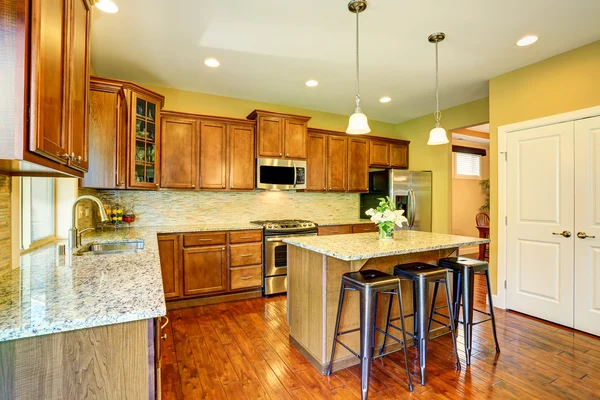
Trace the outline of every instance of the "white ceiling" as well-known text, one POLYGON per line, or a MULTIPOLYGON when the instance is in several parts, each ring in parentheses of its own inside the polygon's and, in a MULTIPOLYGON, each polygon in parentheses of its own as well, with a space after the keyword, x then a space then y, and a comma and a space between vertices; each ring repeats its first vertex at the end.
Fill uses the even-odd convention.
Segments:
POLYGON ((466 129, 484 133, 489 133, 489 123, 485 123, 487 124, 483 124, 466 128, 466 129))
POLYGON ((490 139, 477 137, 463 134, 456 133, 452 133, 452 139, 465 142, 465 144, 470 143, 484 144, 487 145, 490 143, 490 139))
MULTIPOLYGON (((347 9, 346 0, 306 0, 299 2, 284 0, 114 0, 121 10, 116 14, 105 14, 95 9, 92 30, 92 62, 98 75, 136 81, 140 83, 288 105, 349 115, 354 107, 355 18, 347 9), (209 57, 215 57, 222 63, 219 68, 208 68, 202 62, 209 57), (319 80, 319 87, 309 89, 303 84, 309 79, 319 80)), ((440 46, 440 106, 445 108, 487 96, 490 78, 600 39, 599 0, 520 0, 486 1, 478 0, 424 1, 370 0, 368 9, 361 15, 361 90, 362 108, 369 118, 391 122, 399 122, 434 111, 434 46, 426 40, 431 32, 444 31, 448 37, 440 46), (516 40, 527 34, 537 34, 541 39, 529 48, 516 47, 516 40), (390 103, 382 104, 378 101, 383 95, 393 97, 390 103)))

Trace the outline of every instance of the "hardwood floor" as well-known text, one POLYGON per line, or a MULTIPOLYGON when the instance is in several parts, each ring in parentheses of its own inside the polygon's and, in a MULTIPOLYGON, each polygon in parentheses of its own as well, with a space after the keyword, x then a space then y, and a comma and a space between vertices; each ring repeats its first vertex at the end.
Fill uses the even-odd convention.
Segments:
MULTIPOLYGON (((336 372, 330 377, 321 376, 288 341, 285 295, 169 311, 168 337, 162 347, 162 399, 339 399, 348 400, 360 398, 359 365, 336 372)), ((425 387, 418 384, 418 358, 413 346, 408 350, 415 389, 411 395, 407 388, 403 356, 398 352, 373 363, 369 399, 397 399, 401 398, 432 399, 600 399, 600 338, 591 336, 516 313, 495 309, 501 354, 496 356, 489 322, 474 327, 474 345, 471 367, 464 366, 463 330, 461 325, 458 337, 459 355, 463 363, 462 372, 453 368, 450 337, 446 336, 430 341, 428 347, 428 381, 425 387)), ((485 294, 483 280, 476 276, 476 308, 485 309, 485 294)))

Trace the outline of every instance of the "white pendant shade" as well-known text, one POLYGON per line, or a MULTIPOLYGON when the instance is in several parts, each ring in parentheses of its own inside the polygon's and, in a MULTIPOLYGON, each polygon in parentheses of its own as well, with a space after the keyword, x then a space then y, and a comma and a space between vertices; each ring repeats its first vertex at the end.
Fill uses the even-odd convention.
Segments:
POLYGON ((351 134, 368 134, 371 130, 368 124, 368 120, 365 114, 361 112, 356 112, 350 116, 349 120, 349 124, 347 128, 346 133, 351 134))
POLYGON ((110 0, 98 0, 95 4, 96 7, 102 11, 108 13, 117 13, 118 9, 117 5, 110 0))
POLYGON ((440 145, 449 143, 449 141, 447 137, 445 129, 439 126, 437 126, 430 131, 430 134, 429 139, 427 144, 430 145, 440 145))

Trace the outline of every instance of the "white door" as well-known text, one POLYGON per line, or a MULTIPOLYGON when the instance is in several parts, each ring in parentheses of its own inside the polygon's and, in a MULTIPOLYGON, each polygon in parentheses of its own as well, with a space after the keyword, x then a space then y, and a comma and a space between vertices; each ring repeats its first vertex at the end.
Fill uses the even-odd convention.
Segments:
POLYGON ((575 328, 596 335, 600 335, 600 117, 575 121, 575 235, 575 328))
POLYGON ((574 238, 560 235, 564 230, 572 233, 574 222, 574 193, 573 150, 574 122, 569 122, 510 133, 507 139, 507 213, 508 217, 507 236, 507 308, 563 325, 573 327, 574 238))

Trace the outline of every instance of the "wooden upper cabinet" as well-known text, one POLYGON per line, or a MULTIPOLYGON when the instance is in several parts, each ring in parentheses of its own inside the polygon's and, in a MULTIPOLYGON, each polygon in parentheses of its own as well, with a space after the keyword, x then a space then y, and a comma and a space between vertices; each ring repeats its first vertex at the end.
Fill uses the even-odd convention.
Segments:
POLYGON ((198 122, 193 119, 189 119, 167 116, 163 115, 161 119, 161 188, 186 189, 192 189, 196 188, 198 178, 197 174, 199 159, 198 143, 199 141, 198 122))
POLYGON ((30 60, 31 64, 30 79, 30 150, 64 165, 69 161, 69 143, 66 125, 66 90, 69 76, 67 47, 69 11, 67 0, 33 0, 31 6, 31 47, 30 60))
POLYGON ((312 133, 308 133, 307 138, 307 191, 327 191, 327 136, 323 134, 312 133))
POLYGON ((176 234, 172 235, 162 235, 158 236, 158 246, 165 299, 177 298, 182 296, 182 290, 181 286, 182 276, 180 255, 181 253, 181 236, 176 234))
POLYGON ((284 140, 285 158, 290 158, 305 159, 307 155, 306 150, 307 122, 302 120, 286 119, 284 127, 284 140))
POLYGON ((284 122, 283 118, 262 116, 258 118, 258 135, 257 146, 258 144, 257 152, 259 157, 273 157, 278 158, 283 156, 283 134, 284 122))
POLYGON ((408 144, 391 143, 390 148, 390 166, 393 168, 397 168, 408 169, 408 144))
POLYGON ((69 41, 70 45, 69 58, 69 71, 67 101, 67 135, 69 139, 69 151, 71 155, 70 163, 71 167, 85 172, 88 171, 88 145, 89 141, 88 130, 88 118, 89 114, 88 105, 89 81, 89 49, 90 27, 90 8, 88 0, 71 0, 69 41))
POLYGON ((226 189, 227 185, 227 124, 220 122, 207 121, 201 121, 200 130, 200 188, 205 189, 226 189))
POLYGON ((306 159, 306 146, 307 124, 309 117, 271 112, 259 110, 255 110, 246 118, 252 120, 257 120, 257 157, 302 159, 306 159))
POLYGON ((348 157, 347 150, 347 138, 338 136, 328 136, 327 155, 327 187, 328 191, 346 191, 348 187, 347 174, 348 157))
POLYGON ((108 82, 100 78, 92 78, 90 83, 89 102, 89 172, 84 175, 82 182, 82 187, 99 188, 126 188, 126 152, 127 130, 127 105, 123 88, 121 84, 108 82))
POLYGON ((224 291, 228 289, 228 267, 226 246, 202 246, 204 247, 186 248, 183 249, 183 269, 184 295, 194 295, 209 294, 224 291))
POLYGON ((253 126, 237 125, 229 125, 228 130, 229 144, 228 142, 229 156, 229 188, 235 190, 254 190, 255 186, 255 129, 253 126))
POLYGON ((370 140, 369 145, 369 165, 374 166, 381 166, 386 167, 390 165, 390 143, 384 141, 370 140))
POLYGON ((365 139, 353 138, 348 138, 348 191, 359 192, 368 192, 369 188, 368 176, 369 160, 369 141, 365 139))
POLYGON ((132 91, 129 113, 130 117, 129 144, 129 187, 145 189, 158 189, 160 184, 160 111, 162 107, 163 97, 155 97, 149 94, 136 91, 132 91))

